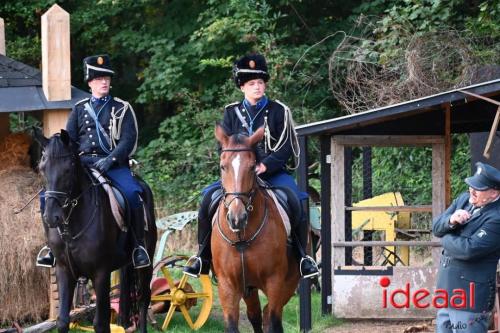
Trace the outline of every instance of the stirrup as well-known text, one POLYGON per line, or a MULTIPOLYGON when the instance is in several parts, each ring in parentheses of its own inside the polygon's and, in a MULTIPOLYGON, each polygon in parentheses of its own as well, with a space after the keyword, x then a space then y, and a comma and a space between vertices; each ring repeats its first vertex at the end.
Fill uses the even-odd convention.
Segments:
POLYGON ((299 265, 300 275, 304 278, 310 278, 319 275, 319 269, 314 259, 311 257, 307 255, 303 257, 302 257, 299 265), (312 264, 316 270, 315 272, 305 275, 303 275, 302 268, 302 263, 307 260, 312 263, 312 264))
POLYGON ((56 259, 54 255, 52 253, 53 260, 52 264, 43 264, 38 262, 45 258, 45 256, 42 256, 42 255, 44 251, 48 252, 44 255, 49 255, 50 252, 51 254, 51 250, 49 246, 45 245, 38 253, 36 259, 36 266, 40 267, 44 267, 51 268, 55 267, 56 261, 56 259))
POLYGON ((150 266, 151 264, 150 258, 148 253, 144 247, 139 245, 135 248, 134 249, 132 253, 132 261, 134 269, 138 269, 150 266), (137 250, 138 252, 141 248, 143 250, 145 254, 147 259, 147 263, 140 265, 136 265, 135 258, 135 254, 137 250))
POLYGON ((187 273, 184 269, 182 273, 192 277, 197 278, 200 276, 203 264, 202 260, 200 256, 193 255, 193 256, 188 259, 185 265, 185 268, 189 267, 190 269, 191 267, 191 265, 188 266, 188 265, 191 261, 195 260, 199 262, 199 269, 197 273, 195 274, 188 272, 187 273))

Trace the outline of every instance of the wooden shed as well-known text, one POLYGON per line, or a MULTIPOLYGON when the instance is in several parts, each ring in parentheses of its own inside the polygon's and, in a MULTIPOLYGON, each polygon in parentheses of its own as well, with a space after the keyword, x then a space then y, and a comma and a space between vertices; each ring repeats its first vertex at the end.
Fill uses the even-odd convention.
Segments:
MULTIPOLYGON (((433 291, 440 249, 438 241, 410 243, 402 241, 385 244, 371 241, 372 245, 426 245, 434 247, 432 267, 373 267, 361 266, 354 270, 346 266, 346 249, 355 245, 367 246, 352 241, 346 230, 350 230, 346 222, 351 212, 361 209, 368 210, 388 210, 388 207, 354 207, 347 199, 345 188, 349 172, 345 157, 349 147, 412 146, 432 146, 432 203, 426 206, 410 207, 391 207, 390 211, 430 211, 434 218, 444 211, 451 201, 450 169, 451 157, 451 133, 469 133, 490 132, 485 141, 489 151, 500 152, 500 143, 495 141, 500 115, 500 78, 493 80, 402 103, 360 113, 298 126, 297 131, 301 148, 301 163, 298 171, 299 185, 303 190, 308 187, 307 170, 307 142, 310 137, 319 137, 321 144, 320 156, 321 166, 321 226, 322 248, 322 314, 334 313, 337 317, 352 318, 411 318, 434 317, 435 309, 430 311, 410 309, 403 311, 381 311, 381 288, 377 288, 380 276, 392 276, 396 279, 412 282, 414 288, 429 287, 433 291)), ((305 286, 301 291, 301 328, 306 331, 311 327, 309 289, 305 286)))

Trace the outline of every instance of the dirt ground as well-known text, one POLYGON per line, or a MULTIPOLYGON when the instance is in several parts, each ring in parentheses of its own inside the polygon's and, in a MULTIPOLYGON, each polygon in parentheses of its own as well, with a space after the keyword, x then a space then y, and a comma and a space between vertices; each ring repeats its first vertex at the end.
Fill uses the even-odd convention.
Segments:
POLYGON ((326 333, 397 333, 429 332, 434 332, 434 327, 430 321, 416 321, 410 322, 388 321, 357 320, 359 321, 347 321, 342 325, 331 328, 324 331, 326 333))

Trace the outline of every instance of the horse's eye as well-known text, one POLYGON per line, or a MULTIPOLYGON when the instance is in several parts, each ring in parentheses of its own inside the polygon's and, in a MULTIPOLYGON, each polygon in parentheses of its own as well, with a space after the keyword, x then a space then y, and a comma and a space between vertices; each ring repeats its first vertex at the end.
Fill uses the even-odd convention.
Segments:
POLYGON ((221 165, 220 164, 220 169, 223 171, 225 171, 225 166, 221 165))

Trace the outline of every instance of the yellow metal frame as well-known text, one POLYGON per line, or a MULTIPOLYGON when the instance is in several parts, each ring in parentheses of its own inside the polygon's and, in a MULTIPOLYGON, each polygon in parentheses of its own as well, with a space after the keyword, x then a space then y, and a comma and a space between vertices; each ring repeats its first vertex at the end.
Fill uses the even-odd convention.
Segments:
MULTIPOLYGON (((395 228, 404 229, 410 229, 411 223, 409 212, 389 212, 367 211, 352 211, 352 229, 360 229, 364 231, 384 231, 386 241, 396 241, 396 232, 395 228)), ((353 204, 354 207, 375 206, 403 206, 404 204, 402 196, 400 192, 389 192, 353 204)), ((401 246, 399 257, 404 265, 409 266, 409 246, 401 246)), ((395 246, 387 246, 388 253, 387 258, 389 262, 395 263, 396 257, 390 253, 395 253, 395 246)))

